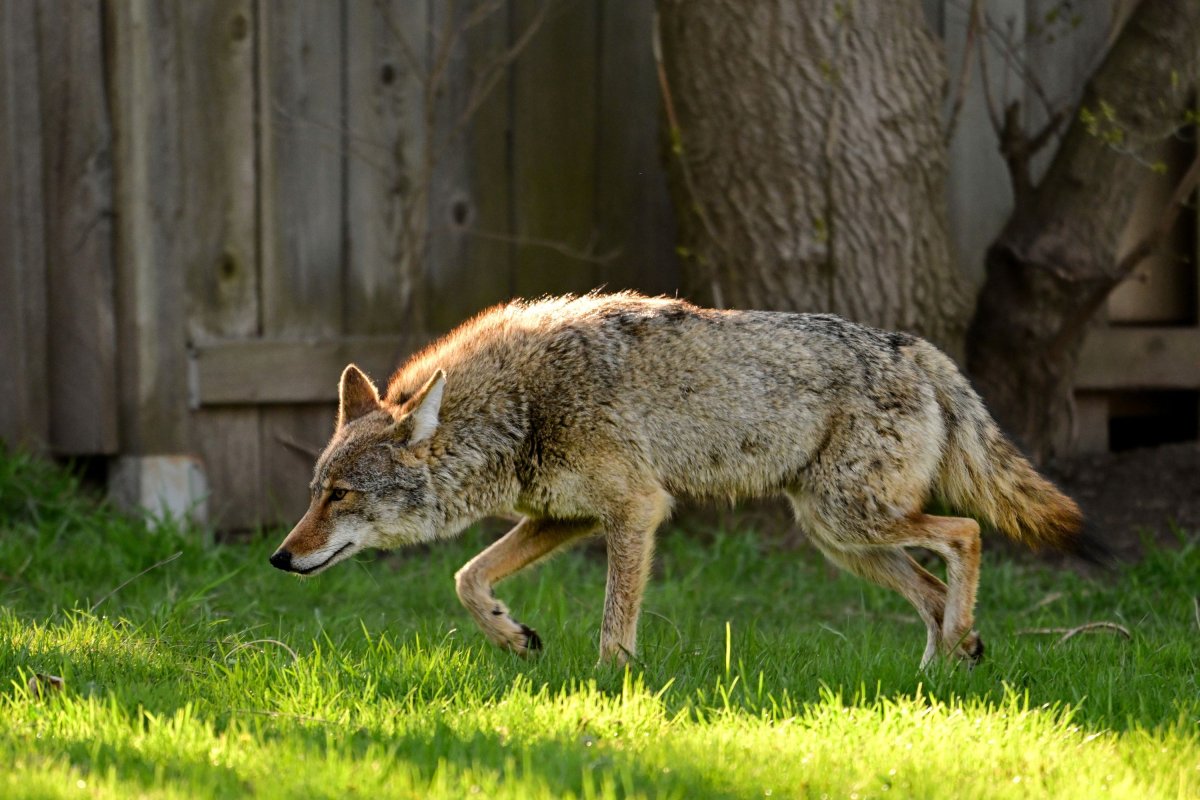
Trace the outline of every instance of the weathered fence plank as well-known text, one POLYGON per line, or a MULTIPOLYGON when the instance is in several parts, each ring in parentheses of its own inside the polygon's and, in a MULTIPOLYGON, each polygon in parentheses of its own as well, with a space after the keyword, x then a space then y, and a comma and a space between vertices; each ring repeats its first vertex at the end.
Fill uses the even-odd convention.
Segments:
POLYGON ((0 440, 41 451, 49 442, 49 388, 46 360, 46 275, 43 230, 41 114, 38 93, 35 6, 28 3, 0 2, 0 199, 0 256, 0 398, 0 440))
POLYGON ((632 287, 651 293, 672 292, 680 283, 675 251, 675 220, 663 161, 660 124, 661 102, 657 81, 647 79, 656 71, 652 48, 654 6, 650 3, 613 3, 600 5, 601 27, 596 164, 596 223, 599 236, 595 250, 601 259, 595 270, 595 283, 614 289, 632 287))
POLYGON ((188 443, 185 274, 179 267, 178 237, 185 211, 181 204, 179 122, 179 64, 175 32, 179 30, 176 6, 149 0, 129 0, 105 4, 109 47, 115 144, 116 252, 121 451, 126 454, 183 453, 188 443))
POLYGON ((344 3, 324 0, 305 0, 284 5, 259 0, 260 113, 260 207, 262 223, 261 293, 263 333, 270 335, 338 335, 342 329, 344 131, 342 78, 344 3))
MULTIPOLYGON (((303 0, 284 5, 263 0, 258 5, 260 99, 260 181, 262 334, 271 337, 338 336, 344 331, 345 299, 345 220, 344 211, 346 124, 344 113, 346 3, 323 0, 303 0)), ((329 415, 309 408, 289 406, 262 411, 261 433, 263 492, 270 504, 264 509, 273 520, 295 516, 307 505, 308 495, 294 448, 288 448, 284 440, 317 441, 329 415)), ((274 377, 269 369, 258 376, 259 381, 270 382, 274 377)))
POLYGON ((48 327, 50 436, 53 450, 63 453, 114 453, 118 446, 118 416, 114 303, 112 134, 105 88, 103 18, 99 0, 47 0, 36 5, 43 172, 47 313, 53 324, 48 327))
POLYGON ((424 92, 429 5, 423 0, 381 0, 347 3, 346 98, 346 331, 352 334, 421 329, 423 274, 432 165, 426 148, 431 120, 427 120, 424 92))
MULTIPOLYGON (((595 209, 598 59, 597 44, 598 11, 595 3, 554 3, 513 68, 512 111, 513 234, 518 238, 514 289, 520 295, 590 290, 596 282, 595 264, 584 256, 594 251, 596 243, 595 209)), ((524 30, 539 17, 547 0, 512 0, 512 16, 517 31, 524 30)))
POLYGON ((226 0, 222 2, 180 2, 178 23, 187 34, 179 37, 179 123, 183 202, 189 224, 177 234, 182 265, 187 275, 187 327, 190 341, 258 335, 259 317, 256 253, 257 222, 254 67, 254 6, 252 0, 226 0))
MULTIPOLYGON (((255 10, 252 0, 227 0, 221 3, 181 2, 179 23, 188 35, 179 37, 181 190, 190 221, 178 231, 178 253, 186 274, 188 340, 195 346, 208 341, 257 336, 259 323, 258 293, 254 43, 255 39, 255 10)), ((191 415, 191 449, 200 456, 206 468, 210 493, 209 518, 223 528, 249 528, 267 520, 261 507, 263 488, 259 409, 253 407, 201 408, 191 415)))
MULTIPOLYGON (((520 50, 510 40, 507 10, 501 7, 462 33, 457 47, 446 56, 446 67, 441 75, 443 93, 437 107, 435 137, 438 147, 430 205, 431 238, 427 271, 427 326, 432 332, 445 331, 479 310, 511 297, 514 289, 511 208, 512 179, 510 158, 509 49, 520 50)), ((467 7, 435 2, 430 23, 432 31, 451 31, 464 25, 467 7)))

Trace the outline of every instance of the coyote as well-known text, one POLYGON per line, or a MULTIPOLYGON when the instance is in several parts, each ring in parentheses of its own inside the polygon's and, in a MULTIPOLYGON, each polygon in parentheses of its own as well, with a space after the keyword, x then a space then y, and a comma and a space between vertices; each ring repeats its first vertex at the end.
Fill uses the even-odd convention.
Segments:
POLYGON ((1040 476, 1006 439, 949 357, 914 335, 876 330, 831 315, 703 309, 681 300, 625 292, 518 301, 486 310, 409 360, 393 375, 382 397, 367 376, 352 364, 342 374, 336 432, 315 465, 309 510, 270 558, 272 566, 303 575, 318 573, 368 547, 391 548, 453 536, 485 516, 520 513, 521 522, 464 566, 455 576, 458 597, 492 642, 521 654, 542 648, 541 638, 494 596, 493 585, 569 543, 599 532, 607 539, 608 573, 600 641, 600 662, 624 663, 635 651, 636 628, 656 530, 669 515, 675 497, 730 499, 785 495, 811 541, 840 567, 898 592, 914 605, 928 631, 922 667, 940 653, 975 663, 984 651, 972 624, 980 561, 980 526, 973 518, 923 513, 933 498, 962 513, 975 515, 1030 546, 1077 547, 1082 517, 1076 504, 1040 476), (945 584, 906 554, 906 547, 928 548, 948 565, 945 584))

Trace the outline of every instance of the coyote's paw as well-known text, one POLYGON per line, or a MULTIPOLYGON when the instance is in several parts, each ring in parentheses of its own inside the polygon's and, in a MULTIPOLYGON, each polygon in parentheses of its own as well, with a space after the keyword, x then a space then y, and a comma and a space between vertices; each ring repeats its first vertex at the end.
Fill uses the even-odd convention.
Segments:
POLYGON ((540 651, 543 647, 542 639, 536 631, 528 626, 513 619, 504 604, 497 604, 493 609, 485 629, 490 640, 503 649, 510 650, 524 657, 535 651, 540 651))
POLYGON ((955 651, 955 656, 966 663, 970 667, 974 667, 982 660, 984 653, 984 644, 977 631, 972 631, 963 637, 955 651))

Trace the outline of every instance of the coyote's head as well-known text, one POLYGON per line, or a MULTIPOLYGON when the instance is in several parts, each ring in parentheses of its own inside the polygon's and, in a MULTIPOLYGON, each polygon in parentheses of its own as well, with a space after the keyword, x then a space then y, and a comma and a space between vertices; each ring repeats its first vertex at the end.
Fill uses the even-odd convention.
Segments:
POLYGON ((317 573, 369 547, 391 547, 433 539, 439 528, 441 514, 432 490, 429 465, 430 439, 437 427, 446 375, 439 369, 411 399, 399 406, 386 406, 368 377, 352 364, 341 374, 340 405, 335 433, 317 462, 311 486, 311 506, 269 560, 274 567, 304 575, 317 573))

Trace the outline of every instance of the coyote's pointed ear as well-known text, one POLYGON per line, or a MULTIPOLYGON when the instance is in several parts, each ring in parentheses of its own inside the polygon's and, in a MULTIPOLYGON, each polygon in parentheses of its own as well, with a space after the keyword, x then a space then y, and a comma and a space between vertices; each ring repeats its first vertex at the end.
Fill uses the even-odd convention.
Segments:
POLYGON ((352 363, 346 367, 341 376, 339 390, 339 410, 337 424, 339 429, 345 425, 381 407, 379 396, 376 388, 367 376, 352 363))
POLYGON ((426 383, 401 409, 401 416, 411 415, 414 427, 407 443, 412 444, 418 443, 430 437, 438 425, 440 408, 442 401, 446 377, 443 370, 438 369, 426 383))

